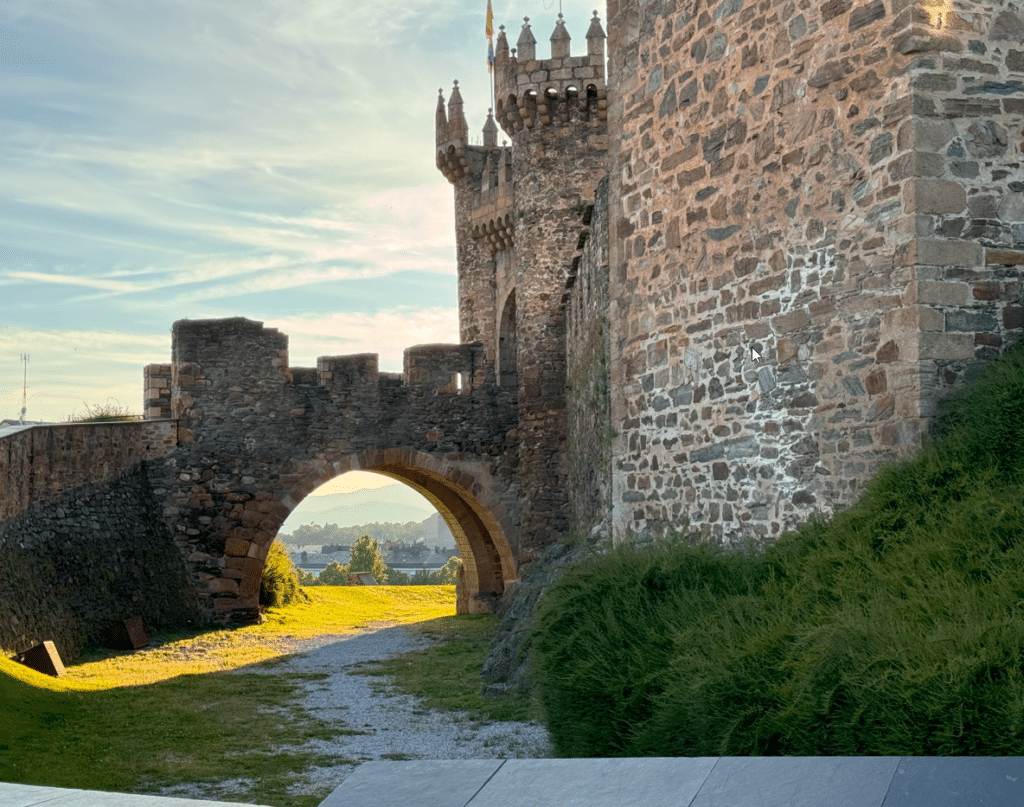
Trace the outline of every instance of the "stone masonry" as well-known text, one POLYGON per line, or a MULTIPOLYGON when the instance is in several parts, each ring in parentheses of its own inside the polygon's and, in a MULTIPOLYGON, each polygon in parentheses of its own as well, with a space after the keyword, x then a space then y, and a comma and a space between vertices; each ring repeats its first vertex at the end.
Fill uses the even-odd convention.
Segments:
POLYGON ((516 345, 518 367, 535 366, 543 379, 568 373, 567 403, 550 408, 546 431, 566 430, 567 513, 577 530, 611 522, 618 534, 684 526, 727 539, 768 537, 852 502, 875 468, 917 447, 942 394, 1024 329, 1024 172, 1021 167, 1024 114, 1024 14, 1017 4, 894 0, 805 2, 730 0, 614 0, 608 4, 608 85, 602 68, 604 35, 596 16, 587 35, 587 56, 570 57, 565 23, 556 21, 550 60, 539 60, 528 19, 510 56, 503 31, 497 40, 494 84, 498 119, 513 144, 497 150, 492 120, 485 122, 483 149, 466 146, 461 96, 455 106, 461 141, 438 129, 438 165, 461 164, 462 172, 444 171, 455 186, 462 323, 501 367, 503 347, 516 345), (511 290, 520 323, 550 327, 534 344, 554 354, 526 356, 522 326, 512 338, 500 311, 511 290), (523 316, 528 287, 537 298, 560 301, 551 317, 523 316), (537 200, 544 201, 543 226, 522 237, 537 200), (560 208, 543 182, 571 197, 581 204, 560 208), (537 256, 558 258, 552 271, 535 272, 537 256), (608 191, 589 195, 605 175, 608 191))
POLYGON ((1024 228, 1024 177, 1021 148, 1024 119, 1024 14, 1016 2, 911 2, 900 0, 805 2, 610 2, 612 70, 610 220, 613 423, 621 428, 615 445, 614 500, 616 523, 636 530, 685 520, 721 536, 773 536, 818 512, 849 504, 875 467, 916 447, 939 398, 974 362, 1020 335, 1024 228))
POLYGON ((84 647, 101 641, 112 623, 138 615, 149 630, 181 626, 201 621, 197 597, 181 555, 161 517, 161 501, 154 495, 147 471, 154 459, 166 457, 176 446, 176 425, 165 420, 140 423, 65 424, 25 429, 0 440, 0 589, 4 594, 0 611, 0 652, 10 656, 50 639, 66 661, 84 647))
POLYGON ((288 513, 320 483, 357 467, 391 475, 426 494, 449 524, 467 561, 459 608, 490 611, 546 546, 567 529, 620 535, 680 527, 725 539, 769 539, 809 518, 852 503, 875 468, 918 447, 941 396, 1024 331, 1024 10, 1012 0, 611 0, 605 33, 595 11, 582 54, 573 57, 568 26, 559 14, 550 37, 550 58, 541 58, 528 18, 511 49, 503 27, 495 45, 494 108, 483 125, 483 146, 471 146, 458 84, 435 111, 436 165, 454 186, 461 344, 410 347, 402 374, 379 373, 376 355, 322 357, 315 368, 290 368, 285 335, 243 319, 175 323, 171 363, 146 368, 146 424, 86 439, 59 430, 0 440, 0 563, 23 544, 56 553, 86 516, 65 506, 74 496, 99 496, 96 512, 160 513, 145 545, 177 546, 195 601, 178 609, 214 621, 253 621, 265 554, 288 513), (499 125, 511 143, 498 146, 499 125))
POLYGON ((250 622, 258 618, 258 597, 265 557, 282 523, 298 503, 321 484, 349 470, 370 470, 402 480, 429 499, 453 531, 464 561, 463 612, 490 611, 517 577, 518 564, 523 557, 520 494, 530 483, 517 481, 516 390, 495 384, 494 369, 479 344, 427 345, 406 349, 403 374, 379 373, 376 353, 322 358, 312 368, 293 368, 288 365, 287 336, 260 323, 239 319, 176 322, 173 329, 171 402, 179 446, 173 454, 152 464, 150 476, 161 481, 153 492, 165 501, 163 516, 187 562, 204 612, 215 621, 250 622))

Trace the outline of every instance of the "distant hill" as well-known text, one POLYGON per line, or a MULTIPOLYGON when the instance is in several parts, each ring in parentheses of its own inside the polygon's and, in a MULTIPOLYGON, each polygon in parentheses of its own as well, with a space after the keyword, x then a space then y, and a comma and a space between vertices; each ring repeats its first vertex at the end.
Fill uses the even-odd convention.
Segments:
POLYGON ((421 539, 429 546, 453 548, 457 545, 446 523, 427 500, 411 489, 400 483, 380 488, 321 496, 310 496, 298 505, 282 526, 279 534, 282 540, 293 546, 307 549, 324 545, 349 545, 362 534, 370 534, 382 543, 392 540, 414 542, 421 539), (338 529, 320 530, 332 524, 338 529), (408 529, 401 525, 411 524, 408 529))
POLYGON ((309 496, 300 503, 291 514, 282 529, 287 533, 304 524, 336 524, 340 526, 353 526, 376 523, 403 523, 411 521, 420 522, 437 512, 419 493, 402 484, 395 484, 380 488, 319 496, 309 496))

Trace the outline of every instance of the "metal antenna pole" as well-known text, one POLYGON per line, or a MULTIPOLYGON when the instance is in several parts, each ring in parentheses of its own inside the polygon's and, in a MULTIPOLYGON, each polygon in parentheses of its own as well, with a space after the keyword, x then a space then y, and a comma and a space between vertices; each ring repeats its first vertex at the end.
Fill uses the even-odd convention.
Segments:
POLYGON ((29 359, 29 354, 21 354, 21 360, 24 366, 23 383, 23 399, 20 417, 21 424, 24 424, 26 412, 27 412, 27 366, 29 359))

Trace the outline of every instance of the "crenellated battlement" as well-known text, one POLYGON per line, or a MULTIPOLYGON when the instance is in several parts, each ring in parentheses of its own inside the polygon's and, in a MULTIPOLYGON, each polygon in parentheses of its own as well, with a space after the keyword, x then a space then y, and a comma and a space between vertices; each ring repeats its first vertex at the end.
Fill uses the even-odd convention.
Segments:
POLYGON ((490 109, 483 130, 483 146, 472 146, 467 143, 468 129, 463 110, 463 103, 456 80, 446 109, 443 90, 439 90, 436 118, 436 165, 452 184, 461 184, 468 197, 467 222, 471 236, 475 239, 486 239, 491 254, 513 247, 513 208, 512 155, 510 146, 497 147, 497 127, 490 109))
POLYGON ((607 121, 607 98, 605 80, 605 34, 595 10, 587 35, 588 51, 586 56, 572 57, 569 50, 570 36, 560 13, 551 37, 551 59, 541 60, 536 59, 536 42, 527 16, 515 49, 510 52, 504 26, 501 26, 495 50, 495 80, 496 109, 498 122, 509 136, 526 129, 578 120, 607 121))

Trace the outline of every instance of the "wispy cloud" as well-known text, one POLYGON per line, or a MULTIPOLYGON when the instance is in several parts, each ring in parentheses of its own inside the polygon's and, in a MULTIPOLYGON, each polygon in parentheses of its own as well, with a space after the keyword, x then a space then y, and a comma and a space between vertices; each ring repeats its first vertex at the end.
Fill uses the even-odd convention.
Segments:
POLYGON ((120 292, 135 292, 147 289, 142 284, 96 278, 82 277, 34 272, 13 271, 6 273, 6 277, 26 281, 81 286, 120 292))
POLYGON ((419 344, 458 343, 458 323, 457 308, 410 311, 394 310, 371 314, 357 313, 338 313, 327 316, 307 316, 274 318, 267 321, 267 325, 276 328, 289 335, 290 363, 294 366, 313 366, 317 357, 325 355, 341 355, 361 353, 379 353, 381 369, 393 372, 402 370, 404 349, 419 344))
MULTIPOLYGON (((433 116, 437 89, 460 79, 472 135, 478 138, 490 97, 484 58, 484 0, 410 0, 376 5, 332 0, 155 0, 127 4, 98 0, 2 0, 0 11, 0 321, 9 327, 0 330, 0 417, 10 415, 10 394, 20 399, 19 351, 31 351, 30 404, 38 416, 65 416, 68 401, 141 400, 141 366, 169 357, 171 322, 181 318, 244 316, 270 322, 291 335, 293 360, 307 364, 320 355, 380 351, 382 365, 400 370, 402 349, 415 343, 457 340, 454 223, 451 186, 434 169, 433 116)), ((581 0, 565 0, 565 14, 579 52, 589 12, 581 0)), ((524 10, 518 0, 494 0, 496 22, 506 22, 514 39, 524 10)), ((534 19, 537 39, 546 39, 557 13, 553 8, 534 19)))

